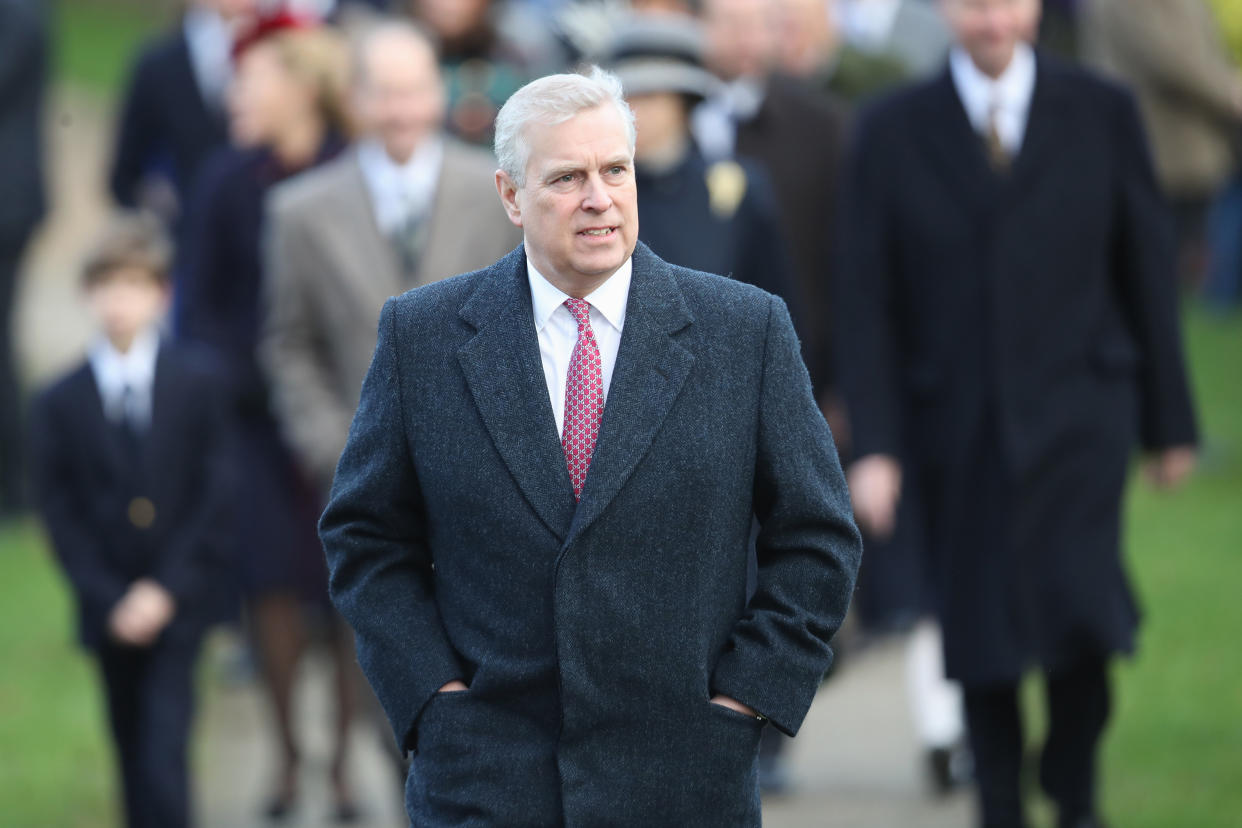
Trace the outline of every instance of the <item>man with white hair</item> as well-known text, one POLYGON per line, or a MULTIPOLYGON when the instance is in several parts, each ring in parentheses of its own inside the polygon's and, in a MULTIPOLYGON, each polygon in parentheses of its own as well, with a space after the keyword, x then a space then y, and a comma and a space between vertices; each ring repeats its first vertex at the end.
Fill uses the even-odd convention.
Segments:
POLYGON ((375 325, 384 300, 405 290, 492 263, 521 240, 496 203, 490 181, 494 160, 489 153, 444 135, 445 91, 432 44, 412 23, 390 22, 378 25, 357 42, 352 95, 363 135, 351 151, 280 186, 269 199, 270 225, 267 261, 269 310, 260 352, 272 382, 274 406, 286 435, 307 472, 326 492, 345 439, 375 343, 375 325))
POLYGON ((405 792, 413 825, 759 825, 757 749, 763 726, 795 733, 831 660, 830 639, 842 620, 853 587, 861 548, 831 435, 816 405, 787 310, 780 300, 752 286, 667 264, 638 242, 633 121, 616 78, 595 68, 590 74, 545 76, 516 92, 497 116, 495 184, 511 222, 523 229, 524 243, 491 267, 415 290, 384 305, 375 355, 321 525, 335 603, 357 633, 358 655, 403 748, 414 753, 405 792), (754 521, 759 576, 748 595, 747 564, 754 521))

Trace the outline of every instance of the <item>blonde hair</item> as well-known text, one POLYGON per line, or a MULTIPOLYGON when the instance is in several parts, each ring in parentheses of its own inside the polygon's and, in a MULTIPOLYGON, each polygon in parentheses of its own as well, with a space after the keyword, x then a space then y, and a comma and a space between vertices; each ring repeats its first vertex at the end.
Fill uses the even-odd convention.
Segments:
POLYGON ((320 26, 312 28, 290 29, 273 33, 263 38, 257 45, 270 45, 286 69, 301 82, 313 90, 317 109, 329 126, 347 138, 353 135, 354 130, 347 103, 350 68, 350 55, 348 45, 342 36, 330 28, 320 26))

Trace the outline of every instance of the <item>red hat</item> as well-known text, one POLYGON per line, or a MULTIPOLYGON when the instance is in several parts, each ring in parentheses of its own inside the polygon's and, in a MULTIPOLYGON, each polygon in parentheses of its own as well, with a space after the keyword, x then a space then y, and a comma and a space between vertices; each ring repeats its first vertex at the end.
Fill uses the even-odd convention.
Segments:
POLYGON ((232 57, 234 61, 238 60, 244 52, 261 41, 281 32, 311 29, 322 24, 318 18, 282 8, 275 12, 260 15, 253 24, 238 34, 232 47, 232 57))

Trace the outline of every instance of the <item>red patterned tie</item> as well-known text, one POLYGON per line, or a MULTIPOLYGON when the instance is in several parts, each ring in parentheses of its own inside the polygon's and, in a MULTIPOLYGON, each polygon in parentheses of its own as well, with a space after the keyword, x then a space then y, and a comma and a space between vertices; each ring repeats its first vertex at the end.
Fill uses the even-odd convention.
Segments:
POLYGON ((562 442, 576 500, 580 499, 598 436, 604 405, 601 356, 589 319, 590 304, 583 299, 569 298, 564 303, 578 323, 578 338, 568 367, 562 442))

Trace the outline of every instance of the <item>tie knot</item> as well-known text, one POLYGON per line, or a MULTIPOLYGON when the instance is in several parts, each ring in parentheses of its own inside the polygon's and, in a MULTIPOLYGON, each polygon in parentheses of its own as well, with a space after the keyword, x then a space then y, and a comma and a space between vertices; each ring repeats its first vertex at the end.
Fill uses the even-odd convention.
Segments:
POLYGON ((591 306, 585 299, 573 298, 567 298, 564 303, 570 312, 574 317, 580 326, 589 326, 589 311, 591 306))

